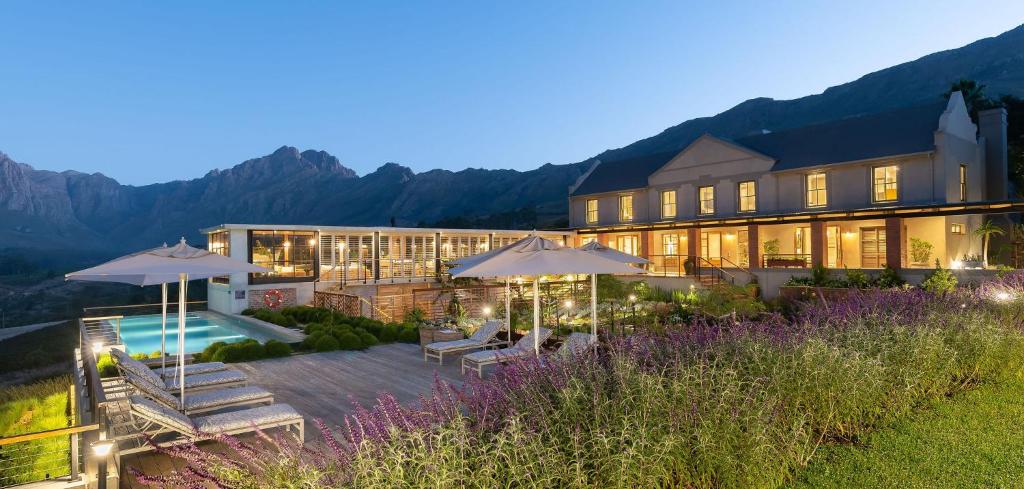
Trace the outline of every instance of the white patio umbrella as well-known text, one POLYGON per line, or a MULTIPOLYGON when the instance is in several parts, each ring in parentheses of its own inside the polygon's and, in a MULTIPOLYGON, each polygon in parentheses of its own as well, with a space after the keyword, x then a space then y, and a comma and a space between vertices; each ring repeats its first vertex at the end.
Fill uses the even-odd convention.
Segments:
POLYGON ((239 273, 262 273, 270 270, 204 250, 190 247, 183 237, 178 244, 172 247, 166 245, 124 256, 91 268, 67 274, 66 280, 125 283, 142 286, 162 284, 162 333, 161 348, 162 366, 166 369, 166 355, 167 283, 179 281, 178 320, 178 347, 176 360, 178 368, 181 407, 184 407, 184 350, 187 285, 188 280, 202 279, 239 273))
POLYGON ((577 248, 577 249, 623 263, 630 264, 648 264, 648 260, 638 256, 616 250, 607 246, 603 245, 596 241, 592 241, 577 248))
MULTIPOLYGON (((540 276, 552 274, 575 274, 624 273, 633 274, 644 272, 632 266, 569 247, 562 246, 555 242, 536 236, 531 236, 488 253, 480 259, 465 259, 449 272, 454 277, 507 277, 521 275, 534 277, 533 285, 535 352, 539 354, 540 305, 538 283, 540 276)), ((596 339, 596 301, 592 299, 592 330, 596 339)), ((506 295, 506 312, 509 305, 508 293, 506 295)), ((511 326, 510 321, 507 325, 511 336, 511 326)))

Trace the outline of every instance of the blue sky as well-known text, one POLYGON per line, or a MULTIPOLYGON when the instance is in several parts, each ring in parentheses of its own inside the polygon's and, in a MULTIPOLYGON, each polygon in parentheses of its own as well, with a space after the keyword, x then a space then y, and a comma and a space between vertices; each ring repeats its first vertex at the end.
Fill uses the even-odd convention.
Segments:
POLYGON ((0 151, 42 169, 101 172, 128 184, 144 184, 196 177, 268 153, 282 145, 327 150, 362 175, 392 160, 417 170, 476 167, 530 169, 546 162, 567 163, 585 159, 607 148, 620 147, 693 117, 712 115, 754 96, 788 99, 819 92, 872 71, 1009 30, 1024 21, 1024 1, 986 2, 984 8, 940 0, 923 2, 783 2, 743 2, 704 6, 675 2, 365 2, 357 5, 334 2, 3 2, 0 15, 0 151))

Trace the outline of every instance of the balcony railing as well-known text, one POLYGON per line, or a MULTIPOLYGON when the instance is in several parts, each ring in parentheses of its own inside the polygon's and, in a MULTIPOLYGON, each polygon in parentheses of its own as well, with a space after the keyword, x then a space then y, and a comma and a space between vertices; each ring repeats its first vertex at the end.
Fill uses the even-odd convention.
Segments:
POLYGON ((812 262, 810 254, 770 254, 762 257, 762 266, 765 268, 806 268, 810 267, 812 262))

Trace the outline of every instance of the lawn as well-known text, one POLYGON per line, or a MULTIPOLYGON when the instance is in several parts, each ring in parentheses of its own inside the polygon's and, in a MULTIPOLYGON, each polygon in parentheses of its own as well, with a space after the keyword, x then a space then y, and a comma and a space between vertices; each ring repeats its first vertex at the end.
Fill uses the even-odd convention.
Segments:
POLYGON ((794 487, 819 487, 823 488, 872 487, 926 488, 937 487, 1024 487, 1024 380, 1018 377, 1004 382, 985 385, 949 399, 933 401, 928 409, 867 436, 860 445, 828 446, 820 450, 794 487))
MULTIPOLYGON (((37 382, 29 385, 12 387, 0 390, 0 438, 60 428, 69 426, 68 400, 70 376, 62 376, 56 378, 37 382)), ((20 443, 3 447, 0 453, 0 486, 4 486, 66 475, 68 471, 69 440, 66 436, 44 440, 20 443)))

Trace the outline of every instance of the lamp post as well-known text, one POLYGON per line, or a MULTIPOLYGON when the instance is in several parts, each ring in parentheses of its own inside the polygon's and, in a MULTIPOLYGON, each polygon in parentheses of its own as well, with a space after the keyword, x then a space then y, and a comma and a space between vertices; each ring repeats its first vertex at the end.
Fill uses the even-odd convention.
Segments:
POLYGON ((491 306, 487 305, 486 305, 482 307, 482 313, 485 319, 485 320, 490 319, 490 316, 492 312, 492 310, 491 306))
POLYGON ((635 332, 637 326, 636 323, 636 306, 637 296, 634 294, 629 294, 628 299, 631 304, 631 308, 633 327, 635 332))
POLYGON ((97 485, 98 489, 106 489, 107 477, 107 458, 110 453, 113 446, 113 440, 108 440, 101 434, 100 439, 89 444, 97 460, 97 485))
POLYGON ((564 303, 566 319, 567 327, 571 326, 570 325, 570 311, 573 306, 573 301, 571 300, 566 300, 564 303))

